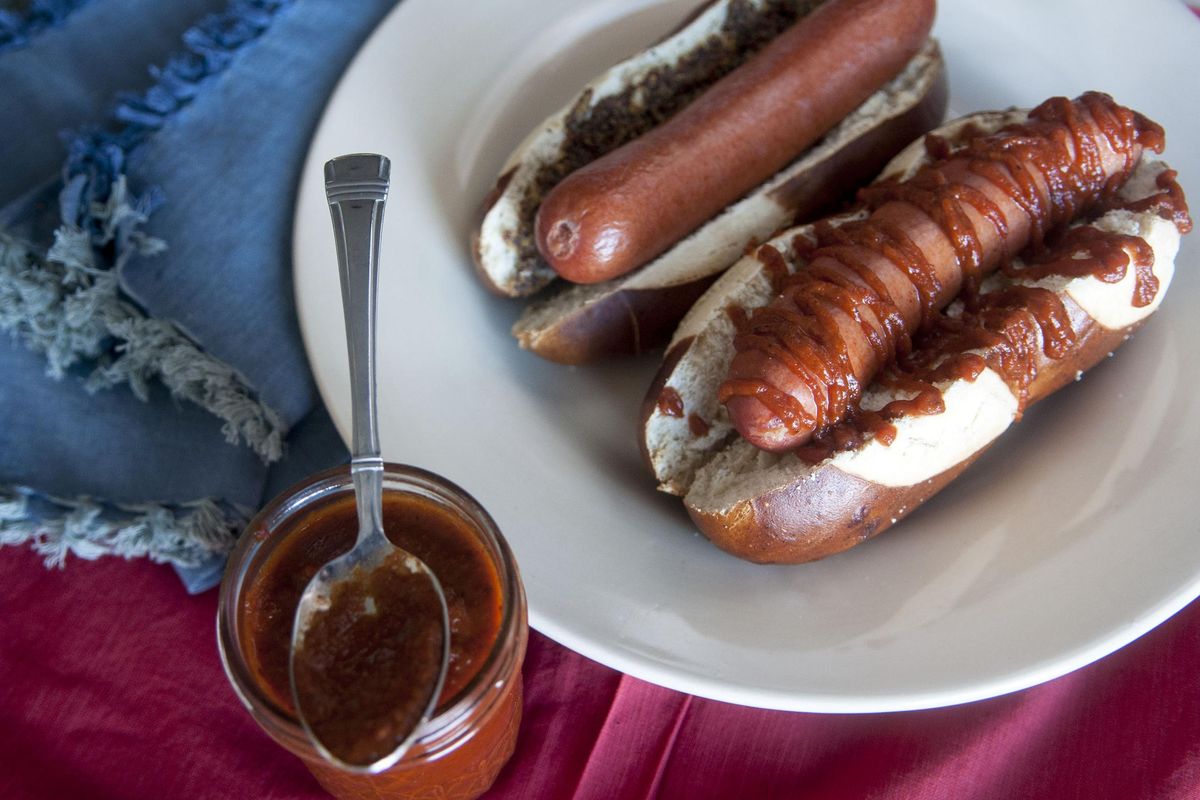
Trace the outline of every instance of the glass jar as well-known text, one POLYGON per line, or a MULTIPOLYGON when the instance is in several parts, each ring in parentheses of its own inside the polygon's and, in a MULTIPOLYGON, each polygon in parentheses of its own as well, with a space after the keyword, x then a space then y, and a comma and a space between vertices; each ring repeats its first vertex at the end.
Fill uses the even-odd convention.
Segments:
MULTIPOLYGON (((495 570, 500 599, 499 622, 494 640, 472 675, 453 696, 443 695, 434 714, 399 763, 380 774, 366 775, 345 772, 323 760, 312 747, 291 707, 290 694, 271 684, 259 662, 254 636, 264 623, 263 604, 251 599, 255 586, 271 580, 263 571, 288 536, 306 536, 306 521, 316 519, 333 504, 353 502, 353 488, 347 467, 322 472, 279 495, 252 520, 230 556, 220 591, 217 624, 218 641, 224 668, 237 694, 259 725, 282 746, 301 758, 322 785, 339 799, 378 798, 389 800, 432 796, 452 800, 473 799, 488 789, 515 747, 522 706, 521 668, 527 641, 527 616, 524 592, 513 556, 490 515, 464 490, 428 471, 388 463, 385 473, 385 508, 390 494, 401 493, 427 502, 458 517, 473 534, 495 570)), ((291 626, 294 601, 277 606, 265 623, 291 626)), ((297 577, 297 586, 308 581, 297 577)))

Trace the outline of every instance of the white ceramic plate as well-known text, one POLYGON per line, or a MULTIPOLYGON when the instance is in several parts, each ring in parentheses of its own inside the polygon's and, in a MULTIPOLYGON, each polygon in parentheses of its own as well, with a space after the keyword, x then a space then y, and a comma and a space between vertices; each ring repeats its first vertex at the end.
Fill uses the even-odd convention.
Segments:
MULTIPOLYGON (((349 430, 349 398, 339 291, 320 167, 327 157, 372 150, 391 156, 393 188, 386 215, 380 290, 380 382, 384 455, 432 469, 462 484, 492 511, 519 557, 535 628, 586 656, 660 685, 736 703, 791 710, 861 712, 935 707, 998 695, 1056 677, 1111 652, 1163 621, 1200 593, 1200 529, 1195 508, 1200 448, 1200 274, 1200 235, 1186 240, 1172 292, 1158 316, 1112 360, 1040 406, 960 480, 894 530, 846 554, 802 567, 757 567, 723 555, 692 530, 678 500, 657 494, 639 459, 634 433, 638 405, 655 368, 653 359, 580 370, 555 366, 519 350, 508 332, 518 305, 488 297, 473 277, 466 241, 474 212, 506 156, 529 129, 596 73, 672 28, 692 0, 507 0, 404 0, 363 47, 329 103, 303 170, 295 227, 295 282, 301 324, 320 389, 343 433, 349 430)), ((1176 0, 1010 2, 942 2, 936 27, 950 67, 952 113, 1036 103, 1048 96, 1101 88, 1166 125, 1169 159, 1200 198, 1200 25, 1176 0)))

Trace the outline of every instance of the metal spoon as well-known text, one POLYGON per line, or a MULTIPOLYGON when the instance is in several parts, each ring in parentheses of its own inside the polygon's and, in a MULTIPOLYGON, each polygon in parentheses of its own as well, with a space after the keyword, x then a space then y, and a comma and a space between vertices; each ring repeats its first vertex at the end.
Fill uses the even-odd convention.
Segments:
POLYGON ((310 581, 300 599, 293 626, 289 664, 294 703, 301 722, 317 751, 329 761, 351 772, 376 773, 395 764, 411 744, 418 729, 433 713, 447 670, 449 651, 449 622, 444 594, 436 577, 420 559, 392 544, 384 534, 382 519, 383 464, 377 430, 375 362, 375 325, 377 270, 381 222, 389 183, 390 161, 381 155, 357 154, 335 158, 325 164, 325 187, 334 226, 349 354, 353 433, 351 471, 357 505, 358 535, 353 550, 323 566, 310 581), (385 614, 389 594, 377 587, 401 585, 432 612, 433 619, 401 619, 385 614), (418 654, 406 653, 402 639, 416 629, 424 649, 418 654), (391 715, 393 705, 399 710, 382 722, 371 715, 378 711, 391 715), (351 613, 352 630, 344 614, 351 613))

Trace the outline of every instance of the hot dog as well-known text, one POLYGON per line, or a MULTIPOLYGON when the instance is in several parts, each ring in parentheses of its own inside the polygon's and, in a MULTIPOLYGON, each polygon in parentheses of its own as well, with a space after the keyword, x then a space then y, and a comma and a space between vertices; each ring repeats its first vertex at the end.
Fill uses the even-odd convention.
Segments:
POLYGON ((1026 122, 976 140, 953 157, 937 162, 902 184, 879 186, 866 194, 874 207, 869 218, 816 250, 808 267, 765 309, 757 311, 747 332, 736 341, 729 379, 719 391, 735 427, 747 440, 764 449, 783 452, 803 445, 814 431, 839 420, 880 368, 907 346, 909 338, 957 295, 965 282, 974 284, 1031 243, 1040 247, 1044 233, 1098 202, 1126 179, 1146 146, 1161 151, 1162 129, 1100 93, 1088 93, 1072 103, 1060 97, 1034 109, 1026 122))
MULTIPOLYGON (((912 346, 864 389, 846 417, 803 446, 785 453, 764 452, 738 435, 717 395, 735 355, 734 340, 748 328, 754 311, 770 304, 789 276, 809 269, 819 242, 837 239, 835 231, 864 226, 870 207, 783 232, 732 267, 696 304, 680 325, 643 406, 642 448, 662 490, 680 496, 697 527, 720 547, 740 557, 759 562, 799 563, 841 552, 887 529, 959 475, 1029 406, 1072 381, 1119 346, 1160 305, 1170 283, 1181 233, 1190 229, 1185 200, 1172 171, 1143 148, 1128 174, 1107 184, 1098 207, 1073 209, 1069 224, 1047 225, 1041 247, 1029 247, 936 313, 913 337, 912 346)), ((887 167, 876 185, 889 187, 974 146, 1007 125, 1028 123, 1028 111, 981 113, 950 124, 910 146, 887 167)))
MULTIPOLYGON (((583 363, 609 356, 636 353, 662 345, 687 309, 719 273, 740 256, 748 243, 765 240, 774 230, 833 206, 874 173, 908 140, 940 122, 946 105, 944 67, 936 43, 929 39, 898 63, 899 72, 848 113, 837 110, 836 125, 783 168, 727 201, 690 229, 686 237, 626 276, 586 286, 563 283, 527 309, 512 331, 522 346, 542 356, 562 363, 583 363)), ((810 0, 715 0, 675 34, 618 65, 589 84, 576 99, 538 126, 509 159, 488 198, 471 243, 477 271, 488 289, 505 297, 526 297, 545 290, 558 277, 537 251, 534 218, 547 193, 571 173, 679 115, 703 92, 819 4, 810 0)), ((751 131, 735 150, 758 147, 751 131)))
POLYGON ((900 71, 922 46, 934 22, 934 0, 831 0, 779 36, 737 70, 728 74, 668 121, 569 175, 546 195, 535 218, 538 249, 558 275, 577 283, 594 283, 619 277, 654 257, 788 163, 900 71))

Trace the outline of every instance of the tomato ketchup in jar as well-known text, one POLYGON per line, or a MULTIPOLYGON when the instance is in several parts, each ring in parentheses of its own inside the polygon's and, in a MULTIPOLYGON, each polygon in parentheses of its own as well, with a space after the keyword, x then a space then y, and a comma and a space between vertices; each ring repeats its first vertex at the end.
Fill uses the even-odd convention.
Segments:
POLYGON ((466 491, 433 474, 417 468, 387 464, 384 477, 383 518, 385 533, 393 542, 423 560, 438 577, 446 596, 451 628, 449 669, 436 710, 397 765, 375 775, 344 771, 321 758, 305 734, 294 709, 288 671, 289 650, 294 614, 305 585, 322 565, 353 547, 358 528, 354 491, 348 468, 322 472, 276 498, 251 521, 230 557, 220 592, 218 615, 218 640, 225 670, 240 699, 263 729, 289 751, 300 757, 322 785, 339 799, 436 797, 457 800, 473 799, 487 790, 514 750, 521 713, 521 670, 527 639, 525 595, 513 556, 491 517, 466 491))

